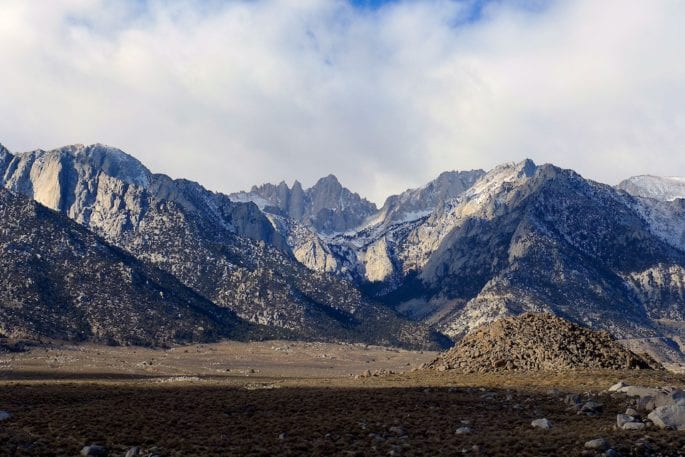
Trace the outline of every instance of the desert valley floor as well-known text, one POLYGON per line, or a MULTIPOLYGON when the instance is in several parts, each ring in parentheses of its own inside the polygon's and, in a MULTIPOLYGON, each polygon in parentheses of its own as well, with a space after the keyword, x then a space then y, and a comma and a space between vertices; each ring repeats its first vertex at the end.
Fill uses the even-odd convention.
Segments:
POLYGON ((662 371, 607 371, 523 372, 474 374, 418 369, 438 354, 360 345, 270 341, 254 343, 225 343, 176 347, 162 350, 87 345, 34 348, 28 352, 0 354, 0 410, 10 412, 11 418, 0 423, 0 456, 75 456, 92 443, 106 447, 109 456, 123 456, 136 446, 142 456, 395 455, 603 455, 600 451, 585 448, 584 443, 595 438, 606 438, 614 455, 685 455, 685 433, 651 428, 641 431, 616 430, 616 415, 623 412, 628 404, 626 396, 607 392, 607 388, 620 379, 636 385, 685 387, 684 376, 662 371), (568 407, 567 394, 576 394, 604 405, 596 415, 577 414, 568 407), (531 427, 531 420, 544 417, 554 424, 549 431, 531 427))

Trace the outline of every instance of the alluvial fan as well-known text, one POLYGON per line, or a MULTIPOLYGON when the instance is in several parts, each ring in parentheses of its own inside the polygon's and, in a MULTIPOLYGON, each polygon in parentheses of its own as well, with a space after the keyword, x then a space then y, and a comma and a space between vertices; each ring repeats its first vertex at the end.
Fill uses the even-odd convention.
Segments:
POLYGON ((582 327, 550 314, 525 313, 519 316, 501 319, 478 328, 465 336, 456 346, 440 356, 430 366, 438 370, 455 369, 467 372, 477 372, 519 370, 560 370, 580 368, 633 369, 655 369, 662 368, 647 355, 638 355, 624 348, 605 331, 595 331, 582 327))

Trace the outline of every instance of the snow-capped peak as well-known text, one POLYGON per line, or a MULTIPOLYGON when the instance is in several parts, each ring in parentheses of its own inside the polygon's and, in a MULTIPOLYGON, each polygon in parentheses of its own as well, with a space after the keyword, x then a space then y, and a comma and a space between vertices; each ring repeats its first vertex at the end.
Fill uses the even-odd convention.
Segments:
POLYGON ((629 178, 618 184, 617 188, 625 191, 634 196, 650 198, 663 201, 671 201, 681 198, 685 198, 685 177, 663 177, 648 175, 641 175, 629 178))

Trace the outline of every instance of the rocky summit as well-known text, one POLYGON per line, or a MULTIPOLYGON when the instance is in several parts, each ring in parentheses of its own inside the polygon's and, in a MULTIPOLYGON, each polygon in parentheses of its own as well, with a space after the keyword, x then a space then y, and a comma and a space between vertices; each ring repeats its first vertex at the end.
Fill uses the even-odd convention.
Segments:
POLYGON ((476 329, 463 338, 461 342, 432 363, 431 367, 439 370, 456 369, 468 372, 482 372, 516 370, 557 370, 587 368, 629 369, 636 368, 643 369, 658 368, 658 364, 648 357, 635 354, 619 345, 607 332, 589 330, 552 315, 544 313, 526 313, 517 317, 501 319, 476 329))

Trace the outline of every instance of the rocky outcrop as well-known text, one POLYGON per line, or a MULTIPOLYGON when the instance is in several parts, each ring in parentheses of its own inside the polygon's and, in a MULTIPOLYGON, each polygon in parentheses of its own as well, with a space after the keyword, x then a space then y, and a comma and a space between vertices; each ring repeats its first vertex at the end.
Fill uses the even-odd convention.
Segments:
POLYGON ((624 430, 643 430, 652 425, 662 429, 679 430, 685 430, 685 391, 674 387, 648 387, 627 385, 623 380, 608 389, 613 395, 624 394, 631 399, 633 407, 629 407, 624 414, 617 414, 617 427, 624 430))
POLYGON ((279 185, 269 184, 264 184, 260 186, 255 186, 248 192, 231 193, 230 198, 236 201, 252 201, 259 205, 264 212, 287 217, 311 227, 318 233, 327 235, 346 231, 359 226, 363 221, 377 210, 375 205, 344 187, 333 174, 318 180, 316 184, 305 191, 297 180, 290 189, 283 181, 279 185))
POLYGON ((648 419, 652 421, 656 426, 663 429, 680 430, 685 430, 685 404, 671 404, 673 405, 662 406, 657 408, 648 415, 648 419))
POLYGON ((467 372, 479 372, 521 370, 562 370, 582 368, 604 368, 615 369, 638 368, 658 368, 658 364, 649 358, 637 355, 625 349, 611 338, 608 333, 591 331, 549 314, 526 313, 518 317, 502 319, 481 327, 465 336, 457 345, 432 363, 433 368, 442 369, 455 369, 467 372))
POLYGON ((386 225, 393 223, 404 222, 418 219, 431 213, 434 209, 442 204, 459 196, 469 189, 481 178, 486 174, 483 170, 471 170, 469 171, 455 171, 443 172, 435 179, 420 188, 410 189, 400 194, 388 197, 379 212, 374 218, 380 220, 386 225))

